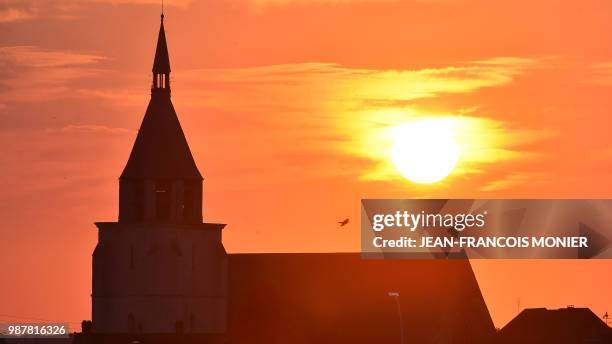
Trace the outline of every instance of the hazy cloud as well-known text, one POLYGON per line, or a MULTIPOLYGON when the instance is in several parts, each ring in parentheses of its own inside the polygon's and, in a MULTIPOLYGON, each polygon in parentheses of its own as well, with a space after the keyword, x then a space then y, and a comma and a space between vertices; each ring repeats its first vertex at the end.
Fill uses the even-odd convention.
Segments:
POLYGON ((353 68, 331 63, 308 63, 277 65, 247 68, 194 70, 175 73, 175 78, 183 83, 189 84, 190 102, 211 105, 218 101, 223 106, 244 106, 250 108, 260 105, 269 106, 286 100, 299 107, 309 108, 311 103, 347 101, 356 102, 351 105, 362 107, 365 104, 373 107, 396 105, 405 105, 413 100, 441 95, 447 93, 468 93, 482 88, 506 85, 515 77, 536 64, 538 60, 513 58, 501 58, 488 61, 479 61, 456 66, 415 70, 386 70, 353 68), (254 95, 240 105, 223 98, 227 91, 240 91, 254 95), (213 88, 213 92, 220 93, 219 97, 211 97, 209 88, 213 88), (268 94, 272 97, 260 97, 262 93, 268 94))

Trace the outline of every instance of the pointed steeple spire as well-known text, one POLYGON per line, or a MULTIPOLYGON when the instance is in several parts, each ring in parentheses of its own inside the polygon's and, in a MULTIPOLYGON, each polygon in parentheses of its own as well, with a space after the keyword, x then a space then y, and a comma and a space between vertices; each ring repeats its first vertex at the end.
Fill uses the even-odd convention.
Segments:
POLYGON ((170 95, 170 66, 168 50, 165 34, 164 23, 164 15, 162 11, 161 17, 161 21, 156 50, 152 71, 153 72, 152 79, 152 94, 168 96, 170 95))
POLYGON ((171 72, 167 45, 166 41, 164 25, 164 15, 162 12, 161 17, 161 22, 160 27, 157 44, 155 57, 152 72, 160 74, 167 74, 171 72))

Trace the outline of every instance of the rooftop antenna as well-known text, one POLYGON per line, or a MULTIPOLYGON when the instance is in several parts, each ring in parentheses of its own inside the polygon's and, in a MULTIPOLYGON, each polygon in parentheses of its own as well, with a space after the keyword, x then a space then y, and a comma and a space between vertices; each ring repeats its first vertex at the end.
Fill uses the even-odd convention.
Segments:
POLYGON ((603 318, 605 321, 606 325, 609 325, 609 316, 608 312, 606 312, 603 317, 603 318))

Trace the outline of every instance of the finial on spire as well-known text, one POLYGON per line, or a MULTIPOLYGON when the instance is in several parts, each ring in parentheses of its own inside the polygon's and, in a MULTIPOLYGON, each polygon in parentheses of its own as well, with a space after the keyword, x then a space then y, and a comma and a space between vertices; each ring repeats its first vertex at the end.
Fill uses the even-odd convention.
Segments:
POLYGON ((165 1, 161 0, 161 18, 163 22, 164 16, 164 2, 165 1))

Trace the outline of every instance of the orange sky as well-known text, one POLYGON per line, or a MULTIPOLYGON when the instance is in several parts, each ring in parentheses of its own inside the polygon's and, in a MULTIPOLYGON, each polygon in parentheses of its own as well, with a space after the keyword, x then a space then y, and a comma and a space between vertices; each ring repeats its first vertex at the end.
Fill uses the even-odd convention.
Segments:
MULTIPOLYGON (((204 216, 207 221, 228 223, 223 240, 229 252, 280 251, 356 251, 359 244, 358 212, 360 198, 458 197, 503 198, 611 198, 612 149, 610 136, 612 99, 612 4, 604 1, 556 1, 365 0, 252 0, 166 1, 166 30, 172 62, 173 101, 205 182, 204 216), (387 147, 381 135, 390 126, 421 116, 460 115, 476 127, 470 138, 482 154, 463 162, 447 180, 432 186, 415 186, 388 168, 387 147), (337 230, 335 222, 348 216, 355 221, 345 230, 337 230)), ((149 97, 149 78, 159 21, 158 0, 20 1, 5 0, 0 3, 0 141, 0 216, 0 270, 5 277, 0 286, 0 321, 9 319, 6 315, 76 322, 90 318, 90 257, 97 238, 93 222, 117 219, 118 177, 127 159, 149 97)), ((502 326, 516 314, 518 297, 521 307, 587 306, 602 315, 612 304, 609 288, 611 263, 604 261, 476 261, 472 263, 496 325, 502 326)))

